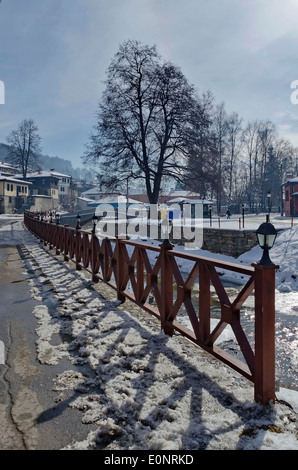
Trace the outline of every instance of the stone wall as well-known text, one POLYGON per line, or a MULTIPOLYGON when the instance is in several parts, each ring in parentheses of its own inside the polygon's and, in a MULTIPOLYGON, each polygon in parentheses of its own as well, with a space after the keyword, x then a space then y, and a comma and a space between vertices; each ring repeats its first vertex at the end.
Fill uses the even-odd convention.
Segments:
POLYGON ((57 209, 57 206, 58 200, 54 199, 50 196, 40 195, 32 195, 30 198, 30 203, 29 201, 30 207, 30 211, 34 212, 49 211, 56 209, 57 209))
MULTIPOLYGON (((238 230, 211 228, 203 228, 203 242, 202 249, 207 250, 213 253, 218 253, 227 255, 235 258, 248 251, 256 245, 258 244, 255 230, 238 230)), ((173 239, 170 234, 170 240, 172 243, 181 245, 187 242, 191 244, 191 240, 179 239, 173 239)), ((117 227, 113 222, 109 232, 106 236, 114 236, 118 234, 117 227)), ((158 230, 159 235, 158 240, 163 241, 159 225, 158 230)), ((149 226, 147 226, 147 235, 149 238, 151 233, 149 226)))
POLYGON ((219 253, 235 257, 239 256, 243 253, 248 251, 256 245, 258 244, 257 239, 256 232, 252 230, 234 230, 210 228, 204 228, 203 235, 203 244, 202 248, 210 251, 213 253, 219 253))

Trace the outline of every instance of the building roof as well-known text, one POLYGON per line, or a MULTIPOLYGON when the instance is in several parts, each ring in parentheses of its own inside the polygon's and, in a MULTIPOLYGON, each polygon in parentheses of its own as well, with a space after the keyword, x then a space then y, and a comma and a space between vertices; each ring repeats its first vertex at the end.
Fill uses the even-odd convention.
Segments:
POLYGON ((17 168, 13 165, 9 164, 5 162, 0 161, 0 167, 5 167, 3 168, 11 169, 15 170, 17 168))
POLYGON ((214 203, 215 202, 204 199, 189 199, 181 197, 179 197, 172 199, 168 202, 169 204, 176 203, 182 203, 199 204, 204 204, 213 205, 214 203))
POLYGON ((33 183, 24 180, 18 179, 14 177, 4 176, 5 175, 0 175, 0 181, 7 181, 15 183, 19 183, 24 185, 25 184, 31 185, 33 183))
POLYGON ((107 194, 107 196, 95 201, 92 201, 91 204, 99 204, 97 205, 104 204, 122 204, 128 202, 131 204, 132 203, 140 204, 140 201, 130 198, 128 198, 128 201, 126 196, 119 195, 112 195, 108 196, 107 194))
POLYGON ((167 191, 162 191, 162 196, 181 197, 187 198, 188 197, 199 197, 199 195, 198 193, 186 190, 172 190, 174 189, 167 191))
POLYGON ((292 178, 288 178, 283 184, 284 185, 291 183, 298 183, 298 176, 292 178))
POLYGON ((92 188, 91 188, 83 192, 82 193, 83 197, 85 197, 85 195, 90 195, 94 194, 95 195, 102 194, 102 192, 99 187, 94 187, 92 188))
POLYGON ((55 177, 59 179, 62 178, 72 178, 71 176, 66 174, 60 173, 54 170, 41 170, 43 171, 38 171, 27 173, 27 178, 48 177, 55 177))

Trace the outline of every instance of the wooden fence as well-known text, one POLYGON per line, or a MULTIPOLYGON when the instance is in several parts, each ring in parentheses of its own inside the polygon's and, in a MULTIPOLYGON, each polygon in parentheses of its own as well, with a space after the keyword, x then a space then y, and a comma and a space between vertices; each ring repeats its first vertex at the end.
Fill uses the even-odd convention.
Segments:
POLYGON ((63 256, 66 261, 72 260, 78 270, 85 269, 91 273, 93 282, 104 281, 116 290, 118 299, 123 301, 127 298, 158 318, 165 333, 171 335, 175 330, 253 382, 255 401, 265 404, 275 401, 275 268, 254 264, 250 267, 194 255, 186 252, 174 250, 172 245, 165 243, 157 246, 116 238, 99 239, 94 231, 86 231, 41 220, 26 212, 24 218, 25 226, 47 246, 63 256), (239 273, 246 278, 246 282, 234 300, 230 299, 217 271, 217 268, 239 273), (241 308, 251 294, 254 294, 254 346, 249 340, 241 324, 241 308), (229 324, 241 350, 241 359, 223 350, 214 343, 229 324), (219 300, 221 316, 215 328, 211 329, 211 288, 212 284, 219 300), (182 308, 188 317, 191 326, 187 327, 178 319, 182 308), (191 267, 186 277, 181 267, 186 260, 191 267))

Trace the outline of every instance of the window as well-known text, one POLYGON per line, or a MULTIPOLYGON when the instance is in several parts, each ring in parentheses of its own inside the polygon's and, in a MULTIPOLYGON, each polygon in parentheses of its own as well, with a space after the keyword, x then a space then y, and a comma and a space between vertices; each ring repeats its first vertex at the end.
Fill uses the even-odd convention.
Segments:
POLYGON ((11 186, 11 191, 13 191, 13 184, 9 185, 11 186))
POLYGON ((286 190, 286 201, 289 201, 289 190, 286 190))
POLYGON ((12 203, 12 198, 13 197, 9 196, 9 203, 12 203))
POLYGON ((8 183, 7 185, 7 191, 11 190, 10 189, 10 185, 8 183))

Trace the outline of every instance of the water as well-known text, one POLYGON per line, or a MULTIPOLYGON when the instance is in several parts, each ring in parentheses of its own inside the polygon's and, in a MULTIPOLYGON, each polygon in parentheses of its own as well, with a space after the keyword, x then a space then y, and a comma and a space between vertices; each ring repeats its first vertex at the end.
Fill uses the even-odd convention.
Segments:
POLYGON ((297 315, 293 314, 282 314, 278 312, 276 314, 276 374, 280 381, 280 385, 297 390, 298 392, 297 356, 298 346, 298 338, 297 315))
MULTIPOLYGON (((276 378, 281 386, 293 389, 298 390, 298 377, 295 357, 297 353, 298 339, 297 315, 293 314, 292 315, 276 312, 276 378)), ((241 325, 254 352, 254 321, 255 317, 254 310, 254 295, 252 294, 243 305, 240 313, 241 325)), ((241 360, 244 360, 238 343, 230 327, 228 325, 216 342, 222 349, 241 360)), ((221 316, 221 306, 217 295, 211 285, 211 330, 215 327, 221 316)), ((191 329, 190 322, 186 311, 183 304, 175 320, 180 322, 191 329)), ((232 302, 239 292, 239 287, 226 285, 225 289, 230 300, 232 302)), ((196 311, 198 311, 198 295, 199 293, 198 284, 195 284, 192 290, 192 302, 196 311)), ((153 294, 150 294, 147 302, 152 305, 155 305, 155 300, 153 294)), ((174 284, 174 302, 176 297, 174 284)), ((131 291, 131 285, 126 288, 131 291)))

